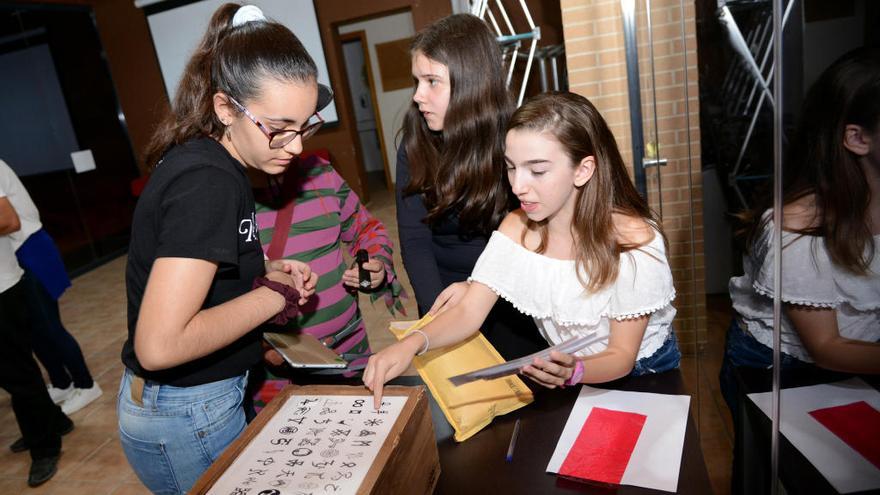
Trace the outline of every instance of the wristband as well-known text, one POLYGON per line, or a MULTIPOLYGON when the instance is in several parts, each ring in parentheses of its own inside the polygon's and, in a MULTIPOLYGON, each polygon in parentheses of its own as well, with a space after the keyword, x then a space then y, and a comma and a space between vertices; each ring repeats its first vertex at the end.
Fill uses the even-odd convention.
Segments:
POLYGON ((266 287, 284 296, 285 300, 285 307, 268 322, 277 325, 284 325, 299 313, 298 306, 298 302, 300 298, 300 294, 295 288, 280 282, 271 280, 266 277, 258 277, 254 279, 252 289, 256 289, 260 287, 266 287))
POLYGON ((410 335, 414 333, 418 333, 422 335, 424 337, 425 341, 424 347, 418 352, 417 352, 416 356, 420 356, 426 352, 428 351, 429 345, 429 339, 427 335, 422 331, 418 329, 411 331, 410 335))
POLYGON ((582 360, 578 360, 575 366, 572 374, 564 383, 565 386, 570 386, 574 385, 579 384, 583 376, 584 372, 584 365, 582 360))

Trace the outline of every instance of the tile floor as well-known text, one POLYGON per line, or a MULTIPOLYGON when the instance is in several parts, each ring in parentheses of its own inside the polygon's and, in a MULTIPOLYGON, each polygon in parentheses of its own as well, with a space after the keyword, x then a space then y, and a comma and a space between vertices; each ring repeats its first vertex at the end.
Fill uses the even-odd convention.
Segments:
MULTIPOLYGON (((60 302, 63 322, 79 342, 93 375, 105 392, 98 400, 72 416, 77 428, 63 439, 63 450, 58 472, 52 480, 37 488, 28 488, 26 484, 29 461, 27 453, 13 454, 7 448, 19 435, 12 411, 8 394, 0 389, 0 493, 119 495, 147 494, 127 464, 117 436, 115 400, 122 369, 119 355, 126 333, 126 306, 124 280, 125 257, 121 257, 75 279, 73 287, 66 292, 60 302)), ((725 296, 709 297, 709 341, 703 350, 701 358, 687 357, 683 360, 682 370, 693 397, 692 413, 699 422, 703 451, 714 491, 719 494, 729 493, 732 433, 729 415, 718 390, 717 375, 720 365, 724 331, 729 320, 729 302, 725 296)), ((381 302, 374 307, 363 297, 361 304, 374 350, 385 346, 394 339, 386 329, 391 318, 381 302)), ((378 187, 374 188, 369 209, 385 223, 396 244, 397 232, 394 211, 393 195, 378 187)), ((397 253, 394 260, 407 291, 413 294, 397 253)), ((416 318, 415 300, 410 299, 405 305, 410 316, 416 318)))

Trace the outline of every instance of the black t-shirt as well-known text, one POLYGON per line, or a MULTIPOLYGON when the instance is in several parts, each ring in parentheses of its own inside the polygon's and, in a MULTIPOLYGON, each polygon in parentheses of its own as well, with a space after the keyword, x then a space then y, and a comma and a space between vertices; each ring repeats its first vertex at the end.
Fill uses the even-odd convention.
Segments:
POLYGON ((128 302, 128 338, 122 348, 122 362, 140 377, 176 386, 194 386, 240 375, 261 359, 261 330, 254 330, 226 347, 204 357, 166 370, 148 371, 141 368, 134 351, 134 337, 141 303, 153 262, 160 257, 177 257, 210 260, 218 263, 218 269, 201 309, 210 308, 235 298, 251 290, 253 279, 264 274, 263 254, 257 232, 253 194, 243 165, 235 159, 215 139, 202 138, 189 141, 170 150, 154 171, 138 202, 134 213, 126 273, 126 283, 128 302))

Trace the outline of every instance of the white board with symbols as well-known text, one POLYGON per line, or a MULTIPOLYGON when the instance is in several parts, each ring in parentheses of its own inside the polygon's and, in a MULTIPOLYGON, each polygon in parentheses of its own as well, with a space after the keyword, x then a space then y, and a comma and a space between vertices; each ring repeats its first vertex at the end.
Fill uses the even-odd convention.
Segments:
POLYGON ((294 495, 356 494, 360 486, 407 401, 407 396, 386 395, 379 410, 373 408, 373 398, 369 395, 291 395, 210 488, 207 493, 213 495, 294 495))

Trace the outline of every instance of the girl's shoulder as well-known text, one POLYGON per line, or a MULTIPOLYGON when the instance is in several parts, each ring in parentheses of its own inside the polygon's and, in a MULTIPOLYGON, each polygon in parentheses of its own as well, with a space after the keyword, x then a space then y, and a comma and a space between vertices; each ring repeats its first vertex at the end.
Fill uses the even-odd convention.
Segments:
POLYGON ((817 228, 821 223, 820 209, 817 204, 815 194, 807 194, 783 206, 782 212, 783 216, 783 229, 788 231, 797 232, 817 228))
POLYGON ((512 241, 529 251, 535 251, 541 243, 541 234, 537 231, 529 229, 528 218, 524 211, 520 209, 516 209, 508 214, 502 221, 497 230, 499 232, 512 241))
POLYGON ((507 214, 499 226, 497 230, 512 239, 519 239, 523 232, 528 229, 528 219, 525 213, 520 208, 507 214))
POLYGON ((638 247, 650 244, 659 234, 657 228, 644 218, 628 215, 621 213, 612 213, 612 219, 618 244, 625 246, 631 246, 638 247))

